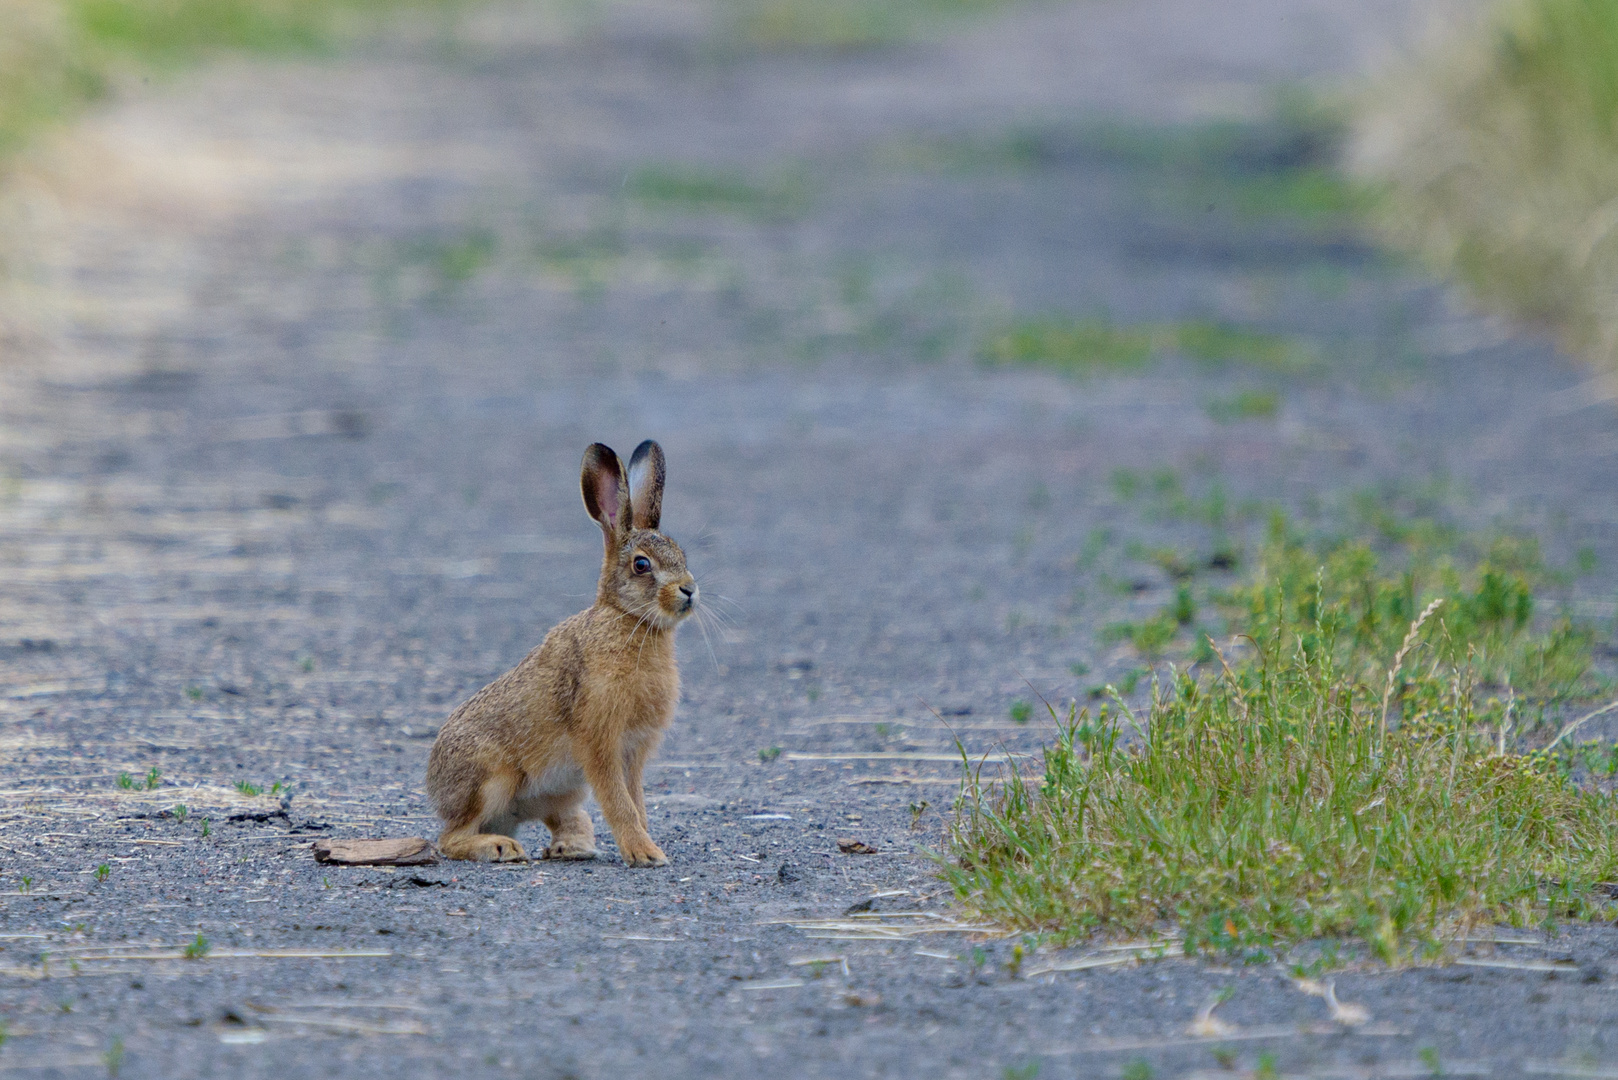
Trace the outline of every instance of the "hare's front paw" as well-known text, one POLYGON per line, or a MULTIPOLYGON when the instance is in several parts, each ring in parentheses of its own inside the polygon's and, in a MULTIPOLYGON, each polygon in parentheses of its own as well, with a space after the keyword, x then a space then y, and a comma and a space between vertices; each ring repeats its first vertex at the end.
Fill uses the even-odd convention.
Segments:
POLYGON ((575 839, 559 839, 554 841, 542 851, 541 858, 549 860, 589 860, 597 857, 598 851, 592 844, 575 839))
POLYGON ((640 842, 633 842, 620 846, 620 853, 626 865, 630 867, 661 867, 669 864, 668 858, 654 842, 647 839, 640 842))
POLYGON ((475 834, 453 842, 440 844, 441 851, 449 858, 485 862, 510 862, 525 861, 527 857, 523 847, 513 838, 496 834, 475 834))

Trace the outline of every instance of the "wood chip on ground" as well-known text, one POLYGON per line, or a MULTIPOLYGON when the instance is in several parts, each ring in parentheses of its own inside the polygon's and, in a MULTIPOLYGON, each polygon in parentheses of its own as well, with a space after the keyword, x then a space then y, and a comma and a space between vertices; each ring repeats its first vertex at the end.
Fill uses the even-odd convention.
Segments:
POLYGON ((317 862, 344 865, 410 866, 434 864, 437 860, 431 844, 424 838, 413 837, 398 839, 337 839, 316 841, 312 849, 317 862))

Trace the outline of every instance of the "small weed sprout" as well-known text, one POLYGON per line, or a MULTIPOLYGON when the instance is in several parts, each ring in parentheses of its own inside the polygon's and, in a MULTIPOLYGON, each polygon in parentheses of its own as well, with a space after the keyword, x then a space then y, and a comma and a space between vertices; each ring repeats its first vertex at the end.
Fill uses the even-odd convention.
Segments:
POLYGON ((187 944, 183 950, 183 957, 188 960, 198 960, 207 956, 211 948, 209 941, 199 932, 193 941, 187 944))
POLYGON ((263 793, 263 789, 255 785, 248 781, 244 780, 236 782, 235 787, 238 792, 249 797, 257 797, 263 793))
POLYGON ((1257 1064, 1253 1074, 1255 1080, 1279 1080, 1280 1075, 1274 1054, 1269 1052, 1263 1052, 1258 1055, 1257 1064))
POLYGON ((184 804, 177 804, 171 809, 177 821, 183 824, 187 817, 190 809, 184 804))
POLYGON ((5 1021, 0 1020, 0 1047, 3 1047, 10 1037, 9 1027, 5 1021))
POLYGON ((110 1080, 116 1080, 124 1063, 125 1053, 123 1039, 119 1036, 114 1036, 108 1049, 102 1056, 102 1060, 106 1067, 110 1080))
POLYGON ((1036 1060, 1020 1066, 1006 1066, 1002 1072, 1004 1080, 1036 1080, 1040 1070, 1040 1062, 1036 1060))
POLYGON ((1012 721, 1019 724, 1026 724, 1032 716, 1032 706, 1030 702, 1021 698, 1012 702, 1009 710, 1012 721))
POLYGON ((122 790, 133 790, 136 786, 136 781, 130 773, 124 772, 120 772, 115 781, 115 786, 122 790))
POLYGON ((205 694, 201 687, 194 685, 188 685, 185 689, 185 694, 188 699, 194 702, 200 702, 205 694))
POLYGON ((1139 1057, 1126 1062, 1120 1074, 1122 1080, 1153 1080, 1155 1074, 1149 1062, 1139 1057))
POLYGON ((210 822, 208 818, 201 818, 201 836, 204 838, 210 837, 211 833, 210 822))
POLYGON ((1435 1077, 1443 1075, 1442 1063, 1438 1050, 1430 1045, 1418 1050, 1417 1057, 1428 1070, 1431 1075, 1435 1077))
POLYGON ((104 882, 109 878, 111 871, 110 865, 106 863, 102 863, 97 866, 94 871, 95 880, 99 883, 104 882))
POLYGON ((760 762, 768 764, 775 761, 781 756, 782 750, 779 746, 771 746, 771 747, 760 749, 758 755, 760 762))
POLYGON ((920 827, 921 819, 930 806, 929 801, 925 800, 911 801, 908 808, 911 816, 911 829, 915 830, 920 827))
POLYGON ((1223 1070, 1234 1070, 1237 1059, 1237 1053, 1233 1048, 1226 1046, 1219 1046, 1212 1049, 1212 1054, 1216 1062, 1223 1070))
POLYGON ((154 766, 149 771, 144 779, 144 785, 146 790, 154 790, 159 786, 161 779, 160 771, 154 766))
POLYGON ((20 879, 19 893, 31 893, 33 888, 34 879, 30 876, 22 876, 20 879))

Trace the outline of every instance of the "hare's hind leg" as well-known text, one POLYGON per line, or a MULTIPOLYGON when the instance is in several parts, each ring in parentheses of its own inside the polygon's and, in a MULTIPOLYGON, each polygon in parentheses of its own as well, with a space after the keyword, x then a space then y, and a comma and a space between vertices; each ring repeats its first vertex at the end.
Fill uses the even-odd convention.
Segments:
POLYGON ((476 790, 461 813, 446 819, 446 827, 439 837, 438 848, 447 858, 491 862, 521 861, 527 858, 524 849, 508 832, 514 832, 518 817, 515 797, 519 776, 513 771, 500 773, 485 780, 476 790))
POLYGON ((581 787, 575 791, 542 795, 523 800, 521 804, 525 819, 537 818, 551 831, 551 842, 540 854, 543 859, 576 860, 594 859, 598 853, 595 843, 593 823, 583 804, 587 790, 581 787))

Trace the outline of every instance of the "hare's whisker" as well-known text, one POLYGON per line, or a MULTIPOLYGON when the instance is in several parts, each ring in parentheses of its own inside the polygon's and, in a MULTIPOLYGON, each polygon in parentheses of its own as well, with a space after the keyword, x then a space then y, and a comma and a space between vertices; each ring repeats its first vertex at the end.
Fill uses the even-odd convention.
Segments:
POLYGON ((701 612, 702 617, 711 620, 716 629, 727 630, 732 629, 732 623, 726 614, 712 608, 703 608, 701 612))
POLYGON ((702 635, 716 674, 718 673, 719 668, 706 621, 709 616, 707 612, 698 610, 697 626, 702 635))

